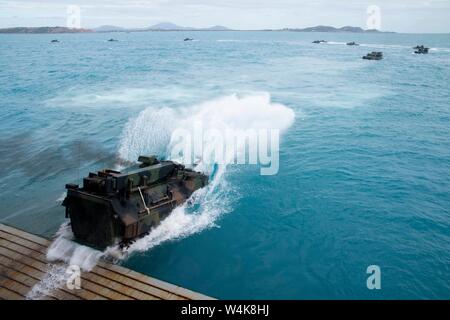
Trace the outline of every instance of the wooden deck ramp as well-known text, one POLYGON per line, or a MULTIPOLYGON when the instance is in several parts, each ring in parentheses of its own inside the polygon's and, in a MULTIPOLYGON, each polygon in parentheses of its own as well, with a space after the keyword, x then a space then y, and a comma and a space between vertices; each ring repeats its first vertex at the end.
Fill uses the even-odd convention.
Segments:
MULTIPOLYGON (((39 298, 43 299, 60 300, 96 299, 105 300, 205 300, 213 298, 183 288, 101 260, 92 271, 81 273, 81 289, 68 289, 65 284, 59 288, 51 290, 39 298)), ((58 263, 49 263, 46 259, 47 248, 50 244, 49 240, 0 223, 0 299, 10 300, 17 299, 26 299, 27 295, 34 286, 41 281, 51 267, 57 267, 58 263)))

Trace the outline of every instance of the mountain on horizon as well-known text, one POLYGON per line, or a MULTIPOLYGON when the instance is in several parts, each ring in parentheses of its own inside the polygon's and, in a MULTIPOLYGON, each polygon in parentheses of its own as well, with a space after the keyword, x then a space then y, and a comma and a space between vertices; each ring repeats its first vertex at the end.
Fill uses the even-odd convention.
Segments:
POLYGON ((359 27, 346 26, 339 28, 334 27, 330 26, 321 26, 323 25, 318 26, 305 28, 290 28, 282 29, 287 31, 306 32, 338 32, 359 33, 378 33, 378 32, 382 33, 383 31, 372 29, 365 30, 359 27))
POLYGON ((163 22, 156 24, 147 28, 144 29, 146 30, 150 30, 177 31, 226 31, 231 29, 225 28, 227 27, 217 25, 210 27, 203 28, 187 27, 180 26, 170 22, 163 22))
POLYGON ((94 30, 96 32, 111 32, 120 31, 124 31, 127 29, 125 28, 112 25, 104 25, 91 29, 94 30))
MULTIPOLYGON (((111 25, 104 25, 91 29, 72 29, 64 27, 20 27, 0 29, 0 33, 72 33, 95 32, 121 32, 154 31, 232 31, 234 30, 223 26, 217 25, 209 27, 203 28, 186 27, 180 26, 170 22, 162 22, 145 28, 127 28, 111 25)), ((304 28, 294 28, 274 29, 260 30, 263 31, 279 31, 302 32, 318 32, 351 33, 381 33, 384 31, 374 30, 365 30, 359 27, 346 26, 339 28, 320 25, 320 26, 304 28)))
POLYGON ((80 29, 75 28, 59 27, 60 26, 51 27, 45 26, 47 27, 22 27, 2 28, 0 29, 0 33, 10 33, 14 34, 17 33, 40 34, 49 34, 70 33, 86 33, 93 32, 93 30, 89 29, 80 28, 80 29))
MULTIPOLYGON (((187 27, 177 25, 171 22, 161 22, 146 28, 141 28, 129 29, 120 27, 110 26, 103 26, 92 29, 98 32, 128 31, 229 31, 234 30, 223 26, 217 25, 210 27, 203 28, 187 27)), ((346 26, 338 28, 331 26, 318 25, 320 26, 301 28, 285 28, 280 30, 283 31, 308 32, 343 32, 350 33, 378 33, 383 31, 375 30, 365 30, 360 27, 346 26)), ((268 29, 266 31, 272 31, 275 29, 268 29)))
POLYGON ((150 30, 183 30, 187 28, 183 27, 182 27, 170 22, 162 22, 143 29, 150 30))
POLYGON ((93 28, 94 31, 99 32, 114 32, 135 31, 226 31, 231 30, 223 26, 217 25, 211 27, 201 28, 188 27, 180 26, 170 22, 161 22, 156 24, 149 27, 139 28, 125 28, 117 26, 109 25, 105 25, 93 28))

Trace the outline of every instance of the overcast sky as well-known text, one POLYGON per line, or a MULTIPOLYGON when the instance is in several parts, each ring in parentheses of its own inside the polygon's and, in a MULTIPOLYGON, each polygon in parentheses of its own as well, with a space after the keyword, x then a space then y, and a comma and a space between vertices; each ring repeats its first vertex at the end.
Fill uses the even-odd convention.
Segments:
POLYGON ((87 28, 103 25, 114 25, 126 27, 146 27, 156 23, 169 21, 182 26, 201 27, 221 25, 236 29, 255 29, 316 26, 321 25, 343 26, 348 25, 357 26, 365 28, 368 16, 366 12, 369 5, 377 5, 381 10, 381 29, 386 31, 407 32, 443 32, 450 33, 450 0, 375 0, 371 1, 361 0, 314 0, 310 1, 300 0, 121 0, 0 0, 0 27, 31 26, 66 26, 68 5, 78 5, 81 9, 81 26, 87 28))

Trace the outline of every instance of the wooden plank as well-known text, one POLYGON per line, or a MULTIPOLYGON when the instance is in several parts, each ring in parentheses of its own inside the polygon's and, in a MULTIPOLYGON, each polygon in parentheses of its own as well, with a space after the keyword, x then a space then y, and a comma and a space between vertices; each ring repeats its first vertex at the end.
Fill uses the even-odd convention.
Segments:
POLYGON ((183 297, 186 299, 197 300, 214 300, 214 298, 180 287, 170 283, 148 276, 142 274, 126 268, 116 265, 109 264, 109 265, 102 261, 97 264, 109 268, 109 269, 122 274, 128 277, 139 281, 145 284, 160 288, 164 290, 183 297))
MULTIPOLYGON (((166 282, 135 272, 130 272, 131 270, 115 265, 103 262, 99 262, 99 267, 103 267, 104 269, 118 273, 131 279, 151 286, 157 289, 152 293, 163 299, 198 299, 203 300, 212 298, 166 282)), ((0 224, 0 230, 8 233, 17 235, 19 237, 25 236, 29 241, 33 242, 32 249, 39 250, 34 244, 37 239, 42 246, 49 241, 41 241, 38 237, 10 227, 5 227, 2 229, 0 224)), ((95 268, 93 272, 97 271, 95 268)))
POLYGON ((48 240, 44 238, 38 236, 12 227, 4 224, 0 224, 0 230, 20 237, 26 239, 30 240, 33 242, 38 243, 42 245, 47 247, 52 243, 48 240))
MULTIPOLYGON (((27 256, 23 256, 22 254, 4 247, 0 246, 0 254, 27 265, 35 269, 37 269, 44 273, 48 272, 47 265, 33 259, 27 256)), ((81 290, 70 290, 63 288, 60 289, 71 294, 78 296, 83 299, 101 299, 103 300, 108 298, 106 297, 100 297, 97 292, 88 290, 86 287, 81 290)))
MULTIPOLYGON (((34 251, 34 250, 23 247, 11 242, 7 242, 0 238, 0 253, 6 255, 11 254, 6 250, 9 250, 22 255, 19 261, 28 265, 40 268, 42 271, 46 271, 46 260, 41 253, 34 251)), ((133 298, 114 289, 102 286, 90 273, 85 273, 81 272, 81 277, 84 281, 83 282, 83 288, 87 289, 93 293, 98 294, 106 298, 117 300, 117 299, 124 300, 129 300, 133 298)))
MULTIPOLYGON (((20 265, 26 266, 23 268, 28 268, 32 269, 36 272, 40 272, 41 276, 45 275, 46 269, 45 267, 40 270, 39 271, 39 266, 30 266, 22 264, 17 261, 22 257, 21 255, 11 251, 6 254, 16 260, 16 266, 17 264, 19 268, 21 266, 20 265)), ((62 291, 66 293, 66 294, 78 296, 79 298, 90 299, 96 298, 96 295, 93 294, 88 292, 84 292, 84 290, 78 290, 75 292, 73 292, 63 288, 64 289, 59 289, 56 291, 62 291)), ((0 249, 2 251, 4 255, 6 251, 0 249)), ((2 254, 2 252, 1 251, 0 254, 2 254)))
MULTIPOLYGON (((13 270, 9 270, 3 274, 4 278, 0 282, 0 287, 8 288, 15 291, 15 292, 19 293, 25 297, 31 289, 36 282, 31 278, 25 275, 13 270)), ((55 296, 50 294, 51 295, 43 295, 41 298, 44 300, 53 300, 57 299, 55 296)))
MULTIPOLYGON (((106 267, 95 267, 90 273, 98 275, 121 284, 135 289, 136 293, 132 292, 136 299, 139 295, 140 299, 144 298, 150 300, 155 299, 186 299, 167 290, 163 290, 156 286, 150 285, 129 277, 125 277, 120 273, 113 272, 106 267)), ((45 254, 46 252, 46 248, 28 240, 17 237, 11 234, 6 233, 0 230, 0 240, 8 241, 10 242, 40 253, 45 254)), ((129 292, 127 288, 123 288, 124 292, 129 292)), ((103 279, 99 280, 103 282, 103 279)))
POLYGON ((112 281, 125 285, 143 293, 149 295, 155 299, 162 299, 169 300, 178 299, 182 299, 182 298, 171 293, 152 286, 144 285, 141 283, 132 279, 128 278, 116 273, 114 273, 104 268, 95 267, 91 272, 102 276, 112 281))
POLYGON ((25 298, 25 297, 9 289, 2 287, 0 287, 0 298, 4 300, 24 300, 25 298))
MULTIPOLYGON (((14 271, 18 273, 24 274, 32 279, 34 283, 28 285, 31 287, 41 280, 44 277, 45 273, 31 267, 23 264, 17 261, 12 260, 4 256, 0 255, 0 269, 3 267, 9 269, 4 272, 9 272, 14 271)), ((70 293, 65 292, 60 289, 56 289, 49 294, 59 300, 77 300, 82 299, 77 296, 70 293)))
MULTIPOLYGON (((113 299, 192 299, 209 300, 213 298, 142 274, 117 265, 112 264, 105 261, 100 261, 96 267, 89 273, 82 272, 83 283, 87 283, 89 287, 76 294, 77 298, 91 299, 98 298, 102 299, 106 298, 113 299)), ((0 224, 0 250, 5 250, 9 256, 15 256, 24 265, 28 268, 27 271, 32 278, 40 276, 47 271, 47 266, 48 262, 45 257, 47 249, 51 242, 46 239, 6 225, 0 224)), ((68 293, 62 290, 61 296, 68 293)), ((68 294, 73 295, 72 291, 68 294)))
MULTIPOLYGON (((100 270, 96 268, 97 272, 93 271, 88 273, 82 273, 82 278, 88 279, 95 283, 111 289, 117 292, 122 293, 127 296, 134 299, 154 300, 161 299, 158 295, 162 295, 161 293, 151 288, 138 288, 133 285, 130 285, 127 280, 123 280, 117 279, 117 275, 113 273, 112 277, 103 276, 100 270)), ((42 262, 45 263, 46 259, 44 255, 45 251, 41 248, 37 248, 34 244, 28 245, 27 240, 9 238, 9 244, 3 243, 7 239, 4 239, 4 235, 0 230, 0 244, 11 247, 15 250, 27 250, 25 249, 33 250, 33 257, 42 262), (29 245, 30 247, 24 247, 29 245)), ((164 299, 168 297, 163 295, 164 299)), ((26 252, 27 256, 28 252, 26 252)))
MULTIPOLYGON (((16 293, 21 296, 22 296, 24 300, 26 296, 30 289, 31 288, 21 283, 15 279, 7 278, 9 277, 4 276, 0 285, 0 287, 7 288, 7 289, 16 293)), ((41 298, 45 299, 43 300, 55 300, 55 298, 45 296, 41 298)))
MULTIPOLYGON (((23 273, 17 271, 13 269, 9 269, 5 268, 2 271, 2 273, 3 279, 0 279, 0 286, 2 286, 4 279, 12 279, 30 288, 34 286, 34 285, 39 281, 23 273)), ((5 266, 1 262, 0 264, 0 268, 5 266)))
POLYGON ((36 283, 40 281, 44 275, 45 274, 44 272, 40 272, 39 270, 23 264, 20 262, 16 260, 12 260, 12 259, 1 254, 0 255, 0 269, 2 269, 2 272, 7 272, 10 270, 15 270, 19 272, 23 273, 34 279, 36 283))

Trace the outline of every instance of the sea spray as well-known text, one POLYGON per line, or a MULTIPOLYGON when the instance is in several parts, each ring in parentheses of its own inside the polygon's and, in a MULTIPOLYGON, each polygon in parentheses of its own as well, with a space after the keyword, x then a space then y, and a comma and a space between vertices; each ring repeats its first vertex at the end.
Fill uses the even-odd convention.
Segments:
MULTIPOLYGON (((290 127, 294 121, 295 115, 293 110, 281 104, 272 103, 269 93, 256 94, 240 96, 236 94, 208 101, 191 107, 174 109, 166 108, 161 109, 150 107, 140 113, 137 118, 130 120, 125 129, 125 133, 121 142, 119 152, 121 157, 128 160, 135 159, 142 154, 152 154, 165 149, 163 154, 166 158, 183 163, 187 160, 182 156, 174 158, 171 149, 173 145, 171 133, 178 128, 194 130, 194 124, 201 122, 204 130, 213 129, 223 132, 227 130, 270 129, 277 129, 282 132, 290 127), (162 139, 153 139, 154 134, 162 139)), ((230 164, 234 163, 233 155, 227 155, 225 163, 211 163, 202 161, 207 158, 214 158, 207 154, 196 154, 195 170, 203 171, 210 175, 210 183, 207 187, 196 192, 190 202, 177 208, 158 226, 147 236, 138 240, 128 248, 128 253, 135 251, 145 251, 166 241, 183 238, 215 225, 218 218, 231 210, 232 204, 239 196, 238 190, 227 182, 225 177, 230 164)), ((206 141, 202 149, 213 152, 214 148, 207 144, 215 141, 206 141)))
MULTIPOLYGON (((166 107, 162 108, 150 107, 141 112, 136 118, 130 120, 126 126, 120 143, 119 152, 120 157, 126 160, 135 161, 139 155, 151 153, 170 157, 172 144, 171 138, 173 130, 180 129, 194 130, 195 123, 201 123, 205 131, 213 129, 223 132, 227 130, 270 129, 286 130, 293 124, 295 117, 294 111, 284 105, 271 102, 270 94, 264 92, 256 94, 242 96, 235 94, 208 101, 188 107, 172 109, 166 107)), ((184 159, 178 158, 170 160, 181 161, 184 159)))
POLYGON ((54 290, 64 287, 69 279, 71 274, 67 272, 71 266, 75 266, 86 272, 91 271, 96 265, 100 258, 109 254, 113 257, 117 249, 108 248, 103 252, 78 244, 72 241, 73 235, 68 222, 62 224, 57 232, 53 241, 47 251, 46 258, 51 263, 47 265, 47 269, 43 278, 31 288, 26 297, 31 300, 37 300, 49 295, 54 290))
POLYGON ((49 264, 46 271, 44 276, 39 282, 35 284, 27 294, 26 297, 27 300, 38 300, 46 296, 51 295, 52 291, 62 287, 66 282, 70 276, 66 272, 66 267, 61 265, 49 264))

